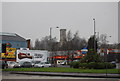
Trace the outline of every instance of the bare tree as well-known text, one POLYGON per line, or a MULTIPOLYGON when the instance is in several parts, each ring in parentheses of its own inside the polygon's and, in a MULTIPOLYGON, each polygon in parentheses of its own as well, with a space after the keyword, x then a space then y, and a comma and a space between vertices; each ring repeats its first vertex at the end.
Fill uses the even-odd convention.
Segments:
POLYGON ((52 38, 51 41, 49 36, 47 36, 43 37, 40 41, 37 39, 36 38, 34 49, 39 50, 51 50, 51 46, 53 51, 55 49, 53 48, 58 48, 56 47, 55 46, 56 43, 56 41, 57 43, 56 38, 52 38))
POLYGON ((74 35, 73 39, 72 40, 72 46, 73 48, 71 49, 75 50, 79 50, 87 45, 87 43, 85 39, 79 37, 79 32, 77 31, 74 35))
POLYGON ((40 41, 40 49, 43 50, 49 50, 49 42, 50 44, 49 36, 45 36, 47 37, 43 37, 40 41))
POLYGON ((67 41, 71 41, 72 39, 72 34, 70 30, 69 30, 67 34, 67 39, 66 37, 67 41))
POLYGON ((37 39, 35 40, 35 44, 34 48, 35 50, 39 50, 40 48, 40 43, 39 39, 37 39))
POLYGON ((31 40, 30 45, 30 49, 33 50, 34 50, 33 42, 31 40))
POLYGON ((100 47, 101 48, 105 48, 106 46, 106 42, 107 44, 106 40, 107 38, 107 34, 101 34, 100 37, 99 41, 100 47))

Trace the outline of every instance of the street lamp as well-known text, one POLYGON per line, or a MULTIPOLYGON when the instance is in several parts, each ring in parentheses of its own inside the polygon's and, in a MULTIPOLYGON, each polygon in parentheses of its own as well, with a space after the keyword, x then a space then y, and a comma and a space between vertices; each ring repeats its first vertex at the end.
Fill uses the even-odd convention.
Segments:
MULTIPOLYGON (((104 59, 106 57, 105 61, 106 63, 106 78, 107 76, 107 40, 105 38, 105 50, 104 59)), ((108 37, 112 37, 110 36, 105 36, 108 37)))
MULTIPOLYGON (((50 40, 52 40, 52 27, 50 27, 50 40)), ((60 28, 58 26, 55 28, 60 28)))
POLYGON ((96 33, 95 30, 96 32, 95 23, 95 18, 93 18, 94 24, 94 52, 96 52, 96 40, 95 42, 96 38, 96 34, 95 36, 96 33))
MULTIPOLYGON (((52 47, 52 27, 50 27, 50 49, 52 57, 51 63, 53 64, 53 60, 52 47)), ((58 26, 55 28, 60 28, 58 26)))

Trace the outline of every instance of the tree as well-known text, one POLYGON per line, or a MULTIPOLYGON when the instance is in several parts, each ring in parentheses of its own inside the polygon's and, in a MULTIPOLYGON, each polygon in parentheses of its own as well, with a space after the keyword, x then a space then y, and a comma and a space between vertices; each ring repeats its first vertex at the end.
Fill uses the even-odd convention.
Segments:
POLYGON ((97 52, 97 46, 98 48, 97 43, 97 39, 95 39, 95 36, 91 36, 88 41, 88 52, 92 50, 92 51, 97 52))
POLYGON ((101 62, 102 60, 103 59, 99 56, 101 55, 95 54, 95 52, 90 52, 92 53, 88 52, 86 56, 83 58, 82 58, 80 62, 86 63, 87 61, 87 63, 94 62, 101 62))
POLYGON ((67 41, 71 41, 72 39, 72 34, 70 30, 69 30, 67 34, 67 39, 66 37, 67 41))
POLYGON ((49 36, 46 36, 41 39, 41 44, 40 42, 41 49, 48 50, 50 50, 50 47, 51 41, 49 36))
POLYGON ((107 40, 106 42, 107 36, 107 34, 101 34, 100 37, 99 41, 100 45, 100 48, 105 48, 106 46, 107 40))
POLYGON ((81 61, 81 62, 88 62, 89 63, 89 62, 101 62, 101 58, 100 55, 97 54, 97 39, 94 38, 95 36, 91 36, 88 41, 88 52, 87 55, 81 61), (95 47, 96 47, 94 51, 94 45, 96 45, 95 47), (95 43, 95 44, 94 44, 95 43))
POLYGON ((40 42, 38 38, 37 40, 36 38, 35 43, 34 49, 39 50, 40 48, 40 42))
POLYGON ((72 38, 73 50, 78 50, 79 48, 78 47, 80 42, 80 38, 78 34, 80 32, 77 31, 74 35, 73 40, 72 38))
POLYGON ((72 48, 71 49, 72 45, 72 42, 71 42, 73 38, 72 39, 72 34, 70 30, 69 30, 67 34, 67 39, 66 37, 67 41, 66 46, 63 47, 67 47, 66 50, 71 50, 72 48))
POLYGON ((54 50, 55 46, 56 41, 57 43, 56 38, 52 38, 51 40, 49 36, 46 36, 42 38, 40 42, 40 49, 43 50, 54 50))
POLYGON ((33 44, 31 40, 30 45, 30 50, 34 50, 33 44))
POLYGON ((73 50, 80 50, 84 47, 86 47, 87 43, 85 39, 79 37, 79 32, 77 31, 74 35, 73 40, 72 38, 72 42, 73 46, 72 44, 73 50))

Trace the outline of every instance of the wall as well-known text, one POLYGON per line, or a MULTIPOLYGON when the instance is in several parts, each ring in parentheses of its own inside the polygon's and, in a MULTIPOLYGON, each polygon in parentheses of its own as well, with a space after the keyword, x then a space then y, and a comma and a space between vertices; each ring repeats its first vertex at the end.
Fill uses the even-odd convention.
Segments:
MULTIPOLYGON (((16 49, 23 48, 27 48, 27 42, 23 41, 8 41, 2 40, 2 43, 9 43, 13 46, 10 48, 18 48, 16 49)), ((0 43, 1 43, 1 42, 0 41, 0 43)))

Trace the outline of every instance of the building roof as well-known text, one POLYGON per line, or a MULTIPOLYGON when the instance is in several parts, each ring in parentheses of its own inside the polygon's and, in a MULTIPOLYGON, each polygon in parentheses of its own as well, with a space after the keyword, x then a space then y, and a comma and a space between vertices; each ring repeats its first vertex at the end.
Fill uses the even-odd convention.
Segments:
POLYGON ((12 33, 0 32, 0 38, 1 40, 12 41, 26 41, 26 39, 24 39, 24 38, 20 36, 15 33, 12 33))

